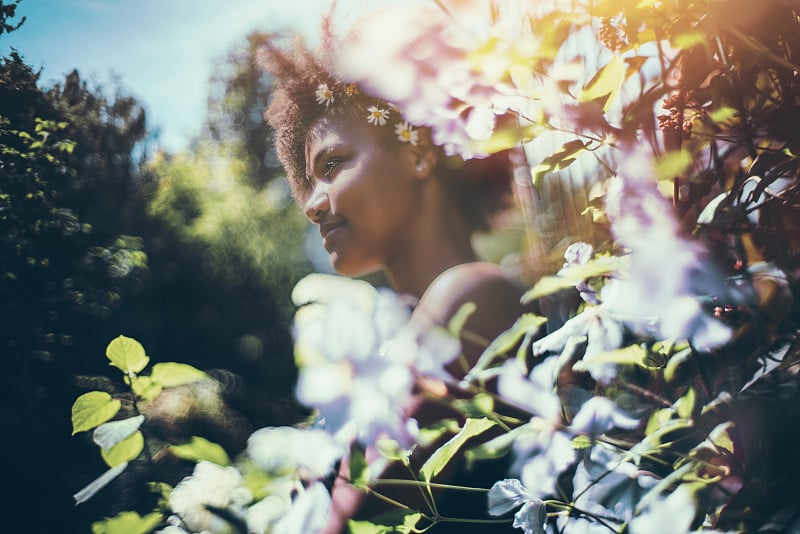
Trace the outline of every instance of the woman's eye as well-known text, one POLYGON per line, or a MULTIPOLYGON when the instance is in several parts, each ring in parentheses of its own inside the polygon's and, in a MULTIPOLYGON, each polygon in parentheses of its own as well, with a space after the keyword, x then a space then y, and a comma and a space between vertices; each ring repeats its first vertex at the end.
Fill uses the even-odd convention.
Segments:
POLYGON ((342 161, 340 158, 333 158, 325 161, 323 168, 324 174, 327 178, 332 172, 342 161))

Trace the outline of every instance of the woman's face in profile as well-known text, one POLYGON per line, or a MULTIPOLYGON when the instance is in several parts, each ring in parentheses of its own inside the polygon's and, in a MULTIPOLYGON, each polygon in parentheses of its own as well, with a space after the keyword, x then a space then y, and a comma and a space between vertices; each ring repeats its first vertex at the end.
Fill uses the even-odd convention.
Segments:
POLYGON ((304 205, 305 215, 319 227, 324 247, 328 251, 333 266, 339 273, 350 276, 357 276, 378 270, 392 262, 393 257, 405 253, 413 237, 410 230, 420 205, 421 182, 414 173, 415 153, 412 146, 389 139, 384 128, 391 132, 390 126, 375 126, 367 122, 365 112, 363 120, 324 117, 312 125, 306 138, 306 172, 311 184, 311 192, 304 205))

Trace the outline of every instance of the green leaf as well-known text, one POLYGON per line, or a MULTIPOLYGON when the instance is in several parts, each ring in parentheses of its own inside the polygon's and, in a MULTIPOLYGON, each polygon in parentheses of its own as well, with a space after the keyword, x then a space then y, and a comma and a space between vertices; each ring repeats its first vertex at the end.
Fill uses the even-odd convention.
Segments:
POLYGON ((645 362, 649 352, 639 345, 635 344, 626 347, 610 351, 603 352, 584 359, 580 360, 573 365, 573 369, 577 371, 588 371, 589 367, 596 365, 614 364, 619 365, 636 365, 644 368, 648 368, 645 362))
POLYGON ((152 380, 164 387, 171 387, 183 385, 208 378, 207 374, 190 365, 181 363, 170 362, 158 363, 154 365, 151 374, 152 380))
POLYGON ((704 44, 708 38, 707 33, 696 31, 691 32, 687 32, 674 35, 670 38, 670 43, 673 48, 684 49, 691 48, 695 46, 704 44))
POLYGON ((126 463, 138 457, 144 447, 144 438, 141 431, 137 431, 107 451, 101 448, 101 455, 106 463, 111 467, 126 463))
POLYGON ((169 448, 174 454, 180 458, 195 461, 205 460, 222 466, 226 466, 230 465, 230 459, 224 448, 219 445, 199 436, 193 436, 189 442, 181 445, 173 445, 169 448))
POLYGON ((375 446, 376 450, 384 457, 391 460, 407 460, 411 453, 410 450, 402 448, 396 440, 389 438, 381 438, 376 441, 375 446))
POLYGON ((453 403, 455 408, 468 417, 484 417, 493 413, 494 405, 494 401, 491 395, 484 393, 479 393, 468 399, 456 399, 453 403))
POLYGON ((106 349, 106 355, 110 361, 110 365, 116 367, 126 374, 130 375, 141 372, 149 362, 144 349, 140 343, 134 339, 120 335, 109 343, 106 349))
POLYGON ((147 401, 152 401, 160 394, 163 389, 161 384, 153 380, 151 376, 132 376, 130 379, 130 383, 131 389, 136 396, 147 401))
POLYGON ((469 316, 473 314, 477 307, 474 302, 467 302, 463 304, 451 318, 448 323, 447 330, 455 336, 459 337, 469 316))
POLYGON ((84 394, 77 398, 72 407, 72 422, 73 428, 72 435, 94 428, 112 419, 118 412, 121 406, 121 401, 114 399, 106 392, 96 391, 92 391, 84 394))
POLYGON ((447 418, 435 422, 434 424, 421 428, 419 432, 418 443, 420 446, 425 447, 429 446, 439 439, 446 433, 457 433, 460 429, 457 419, 447 418))
POLYGON ((602 100, 602 110, 607 112, 621 88, 625 78, 626 68, 623 59, 615 55, 609 62, 600 69, 584 87, 578 97, 578 103, 602 100))
POLYGON ((578 450, 582 450, 591 448, 593 444, 591 438, 586 435, 576 435, 572 440, 572 445, 574 449, 578 450))
POLYGON ((155 511, 148 514, 143 517, 137 513, 132 511, 124 511, 111 518, 96 522, 92 524, 92 534, 148 534, 157 528, 163 519, 163 514, 159 512, 155 511))
POLYGON ((727 122, 734 118, 738 115, 738 111, 734 108, 723 106, 714 110, 709 113, 709 119, 716 124, 722 124, 727 122))
POLYGON ((500 435, 488 441, 470 449, 465 452, 465 458, 469 469, 474 461, 489 460, 499 458, 509 453, 515 441, 520 435, 531 432, 531 427, 528 425, 522 425, 500 435))
POLYGON ((685 394, 681 398, 676 401, 675 406, 676 411, 679 416, 685 419, 690 418, 694 410, 696 399, 696 395, 693 388, 689 388, 685 394))
POLYGON ((655 172, 659 181, 664 180, 670 180, 676 177, 683 175, 686 170, 690 167, 693 161, 691 153, 688 150, 682 149, 681 150, 668 152, 661 156, 655 164, 655 172))
POLYGON ((414 527, 421 518, 422 514, 412 510, 398 510, 382 514, 371 521, 363 521, 349 520, 347 525, 349 534, 410 534, 413 532, 417 532, 414 527))
POLYGON ((355 447, 351 447, 349 459, 350 480, 353 485, 360 488, 367 487, 369 478, 368 473, 368 466, 364 450, 362 448, 353 446, 355 447))
POLYGON ((537 165, 531 168, 532 181, 533 185, 537 190, 541 190, 542 181, 547 174, 561 170, 572 164, 577 158, 588 146, 588 144, 578 139, 564 143, 558 151, 544 159, 537 165))
POLYGON ((692 355, 691 347, 687 346, 681 350, 679 350, 670 356, 664 371, 664 377, 667 382, 672 382, 676 375, 677 370, 681 364, 690 359, 692 355))
POLYGON ((435 451, 426 461, 420 469, 420 474, 424 480, 431 481, 436 475, 440 473, 463 445, 470 439, 478 435, 495 426, 494 422, 484 418, 477 419, 469 418, 459 433, 435 451))
POLYGON ((482 353, 473 369, 469 371, 465 378, 468 381, 487 367, 498 356, 510 352, 528 332, 538 329, 543 324, 547 322, 547 318, 530 313, 525 313, 519 317, 509 329, 503 332, 489 344, 489 346, 482 353))
POLYGON ((733 422, 728 421, 717 425, 709 434, 708 440, 716 447, 717 451, 725 451, 730 454, 733 454, 735 450, 734 442, 730 434, 730 430, 736 426, 733 422))
POLYGON ((622 270, 628 265, 629 258, 625 256, 601 256, 593 259, 584 264, 574 264, 562 270, 558 275, 542 277, 534 286, 523 295, 522 302, 529 303, 541 297, 549 295, 566 288, 573 287, 580 282, 589 278, 604 275, 622 270))

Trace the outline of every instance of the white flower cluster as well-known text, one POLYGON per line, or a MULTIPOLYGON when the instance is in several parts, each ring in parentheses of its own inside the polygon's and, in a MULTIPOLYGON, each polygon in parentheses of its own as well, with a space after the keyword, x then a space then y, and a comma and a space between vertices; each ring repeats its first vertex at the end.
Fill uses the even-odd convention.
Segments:
POLYGON ((408 302, 392 290, 376 289, 368 283, 334 275, 312 274, 300 281, 294 289, 293 298, 299 308, 295 317, 295 350, 300 369, 296 396, 303 403, 318 410, 321 427, 335 436, 338 442, 347 445, 356 440, 365 445, 373 445, 380 439, 393 439, 402 447, 410 446, 416 439, 416 422, 408 413, 416 373, 442 376, 444 366, 458 356, 461 347, 455 338, 417 329, 410 323, 411 309, 408 302))
POLYGON ((498 117, 510 113, 525 117, 533 116, 533 104, 529 95, 531 83, 530 62, 537 50, 538 42, 526 21, 534 8, 530 2, 504 2, 494 18, 488 14, 488 3, 474 2, 460 6, 458 20, 452 20, 442 10, 413 6, 383 9, 361 19, 340 51, 337 64, 344 77, 354 81, 371 93, 397 106, 410 124, 431 127, 434 143, 443 147, 448 155, 458 154, 467 159, 487 156, 486 144, 495 132, 498 117), (476 21, 487 22, 476 27, 476 21))

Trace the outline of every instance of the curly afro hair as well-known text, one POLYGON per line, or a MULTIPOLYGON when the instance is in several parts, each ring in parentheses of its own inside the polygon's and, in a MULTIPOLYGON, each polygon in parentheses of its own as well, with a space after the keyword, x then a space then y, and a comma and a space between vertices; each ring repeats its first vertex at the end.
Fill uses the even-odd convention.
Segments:
MULTIPOLYGON (((366 120, 367 107, 378 104, 388 108, 393 106, 363 91, 359 86, 339 78, 325 66, 335 64, 331 53, 333 40, 329 31, 329 19, 323 23, 323 45, 318 54, 309 50, 299 36, 291 38, 281 34, 265 35, 260 43, 259 58, 262 68, 273 76, 273 92, 264 116, 273 130, 277 154, 285 170, 295 201, 301 205, 311 192, 311 185, 306 176, 305 159, 306 134, 322 115, 349 120, 366 120), (334 98, 327 105, 318 102, 317 91, 321 84, 326 84, 334 98)), ((466 220, 473 230, 490 230, 493 216, 512 205, 511 187, 513 168, 509 151, 498 152, 486 158, 465 160, 456 156, 446 156, 440 147, 435 147, 439 154, 437 172, 441 179, 445 180, 462 210, 466 220)), ((396 142, 393 125, 403 120, 401 113, 391 113, 388 126, 375 130, 387 142, 396 142)))

